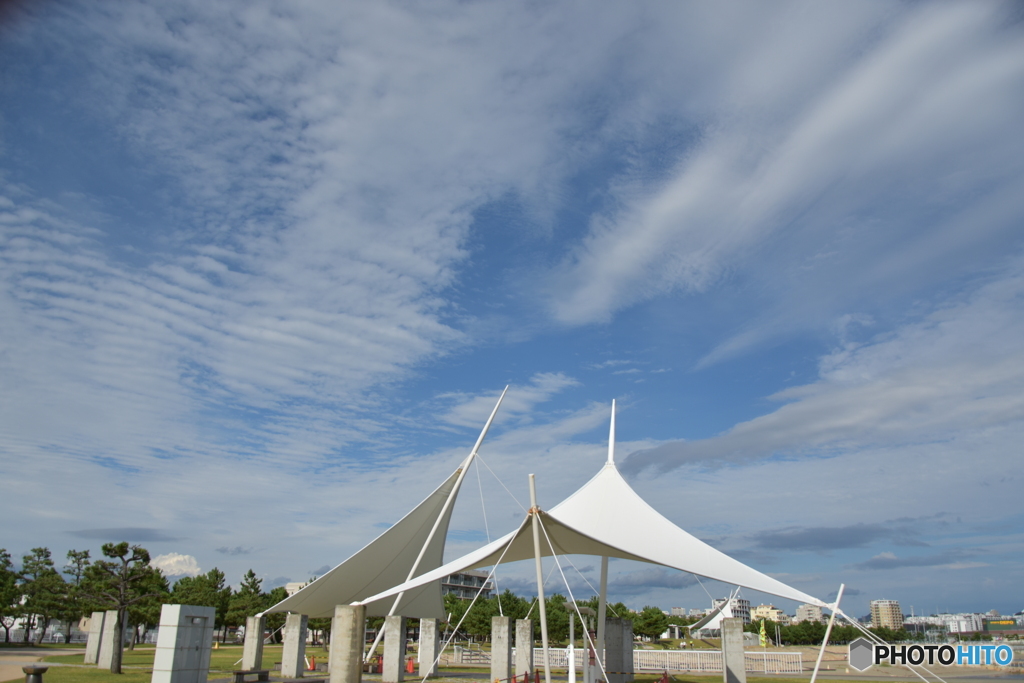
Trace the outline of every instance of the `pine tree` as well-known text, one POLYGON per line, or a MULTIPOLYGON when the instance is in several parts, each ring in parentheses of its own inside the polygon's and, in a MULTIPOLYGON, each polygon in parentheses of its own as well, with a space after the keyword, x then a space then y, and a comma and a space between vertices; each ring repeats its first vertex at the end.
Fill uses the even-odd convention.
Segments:
POLYGON ((176 582, 172 590, 171 597, 172 602, 177 604, 214 607, 216 611, 215 616, 215 628, 220 629, 225 625, 232 592, 230 586, 227 586, 224 573, 215 567, 205 574, 201 574, 195 577, 183 577, 176 582))
POLYGON ((102 546, 102 554, 111 560, 99 560, 86 569, 82 592, 88 599, 117 612, 114 632, 122 635, 116 638, 111 660, 110 673, 120 674, 123 654, 123 635, 129 609, 141 602, 160 594, 156 587, 159 571, 149 566, 150 559, 149 552, 137 545, 131 546, 126 542, 116 544, 108 543, 102 546))
POLYGON ((31 554, 23 556, 22 565, 22 579, 21 590, 25 597, 21 612, 26 618, 25 643, 29 641, 29 628, 34 618, 38 631, 36 644, 41 644, 51 619, 63 617, 66 606, 67 585, 54 566, 50 550, 44 547, 32 549, 31 554))
POLYGON ((262 580, 256 576, 253 570, 249 569, 243 577, 239 590, 231 596, 226 617, 227 626, 236 627, 244 625, 246 618, 255 615, 268 607, 267 602, 267 595, 261 591, 262 580))
POLYGON ((17 584, 19 577, 18 573, 14 570, 10 555, 6 549, 0 548, 0 622, 5 632, 5 642, 10 642, 10 630, 20 612, 21 590, 17 584))
POLYGON ((67 584, 67 603, 64 612, 64 617, 66 624, 66 642, 70 643, 72 626, 74 621, 79 619, 89 611, 89 606, 81 593, 81 587, 86 570, 91 563, 89 550, 80 551, 68 550, 66 557, 68 561, 62 572, 70 578, 67 584))

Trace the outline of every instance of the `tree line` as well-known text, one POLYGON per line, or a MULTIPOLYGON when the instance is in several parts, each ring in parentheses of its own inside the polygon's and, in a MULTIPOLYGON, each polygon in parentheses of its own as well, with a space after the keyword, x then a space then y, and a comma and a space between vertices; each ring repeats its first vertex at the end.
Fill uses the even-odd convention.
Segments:
MULTIPOLYGON (((16 569, 9 552, 0 547, 0 626, 4 631, 4 642, 10 643, 12 626, 21 618, 24 627, 23 642, 30 645, 30 631, 35 630, 35 645, 42 642, 52 622, 57 622, 69 641, 74 623, 96 611, 117 610, 116 630, 123 630, 125 623, 136 626, 130 645, 131 649, 159 622, 161 606, 166 603, 214 607, 216 612, 215 626, 223 643, 230 628, 244 625, 246 617, 260 613, 288 596, 282 586, 265 593, 261 588, 262 580, 250 569, 242 578, 240 587, 236 592, 227 584, 225 574, 216 567, 203 575, 181 577, 172 586, 161 570, 150 565, 150 553, 140 546, 123 542, 104 544, 101 549, 102 559, 93 560, 90 550, 69 550, 63 567, 58 568, 48 548, 40 547, 23 556, 20 569, 16 569)), ((268 626, 277 633, 285 620, 284 614, 269 614, 267 618, 268 626)), ((120 646, 114 651, 111 672, 120 674, 122 654, 120 646)), ((311 628, 322 627, 321 620, 314 620, 311 628)))
MULTIPOLYGON (((820 645, 825 635, 826 625, 819 621, 805 621, 790 625, 782 625, 770 620, 763 620, 767 637, 774 643, 778 632, 779 645, 820 645)), ((862 635, 858 628, 852 625, 836 623, 829 636, 829 644, 834 645, 848 644, 862 635)), ((913 635, 902 628, 895 630, 884 627, 872 628, 867 629, 889 643, 902 642, 913 639, 913 635)), ((760 633, 762 620, 755 620, 743 627, 746 632, 760 633)))
MULTIPOLYGON (((470 602, 451 594, 444 595, 448 626, 453 628, 461 622, 459 631, 473 638, 487 639, 490 635, 492 617, 501 615, 514 619, 539 618, 536 598, 526 599, 507 589, 500 594, 484 600, 477 600, 470 609, 470 602)), ((645 606, 642 610, 633 611, 621 602, 607 603, 607 616, 632 620, 634 633, 648 639, 657 639, 667 630, 669 624, 686 625, 696 620, 685 617, 670 617, 656 606, 645 606)), ((545 598, 545 604, 549 639, 552 644, 568 643, 570 618, 574 623, 574 633, 577 640, 583 641, 585 632, 597 619, 593 617, 586 617, 588 624, 586 629, 568 598, 561 594, 556 593, 545 598)), ((598 597, 593 595, 590 599, 577 601, 578 606, 590 608, 596 615, 598 608, 598 597)))
MULTIPOLYGON (((227 583, 225 574, 216 567, 204 574, 179 578, 172 586, 161 570, 150 565, 150 554, 142 547, 123 542, 102 545, 102 559, 93 560, 89 550, 68 550, 65 564, 58 569, 48 547, 35 548, 22 557, 21 568, 16 570, 10 554, 0 547, 0 626, 4 631, 4 642, 10 642, 11 630, 19 617, 24 623, 23 642, 29 643, 30 631, 36 630, 35 643, 41 643, 51 623, 57 621, 69 641, 73 624, 95 611, 117 610, 117 629, 127 624, 135 625, 131 648, 152 628, 158 624, 161 606, 166 603, 214 607, 215 628, 222 643, 226 640, 229 630, 244 625, 246 617, 265 611, 288 596, 283 586, 264 593, 261 579, 249 568, 236 592, 227 583)), ((499 595, 471 603, 452 594, 444 595, 445 628, 456 628, 468 638, 489 639, 492 617, 502 615, 515 619, 538 618, 536 598, 526 599, 507 589, 499 595)), ((693 623, 696 618, 665 615, 657 606, 647 606, 636 612, 619 602, 607 604, 608 616, 631 619, 635 634, 648 639, 657 639, 673 624, 684 626, 693 623)), ((570 618, 573 622, 578 641, 593 622, 593 617, 585 628, 566 596, 556 593, 545 599, 550 642, 557 644, 568 642, 570 618)), ((826 627, 817 621, 778 627, 783 644, 820 644, 826 627)), ((859 636, 853 626, 836 626, 829 639, 832 644, 847 643, 859 636)), ((330 632, 330 618, 310 619, 309 629, 324 642, 330 632)), ((285 616, 281 613, 267 614, 267 625, 278 643, 285 616)), ((907 631, 882 629, 878 633, 888 642, 897 642, 911 638, 907 631)), ((121 647, 115 649, 110 671, 121 673, 121 647)), ((577 604, 597 612, 598 598, 594 596, 577 604)), ((767 621, 765 630, 772 639, 777 632, 775 622, 767 621)), ((369 618, 369 627, 379 630, 384 618, 369 618)), ((747 625, 747 631, 759 632, 760 621, 747 625)))

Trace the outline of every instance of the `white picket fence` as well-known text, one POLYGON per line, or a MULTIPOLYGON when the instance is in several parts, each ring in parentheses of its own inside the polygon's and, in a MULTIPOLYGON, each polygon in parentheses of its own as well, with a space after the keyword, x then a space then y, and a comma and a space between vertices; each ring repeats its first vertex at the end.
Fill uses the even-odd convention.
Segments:
MULTIPOLYGON (((722 673, 722 655, 721 651, 701 650, 680 651, 660 650, 633 650, 634 671, 683 671, 697 673, 722 673)), ((748 672, 781 674, 794 674, 803 672, 802 658, 800 653, 746 651, 745 656, 745 667, 748 672)), ((568 650, 564 648, 549 648, 549 663, 554 668, 566 668, 568 664, 568 650)), ((577 649, 575 653, 575 667, 581 670, 586 651, 577 649)), ((534 653, 535 662, 542 662, 543 648, 535 648, 534 653)), ((489 663, 489 653, 481 652, 477 656, 484 655, 489 663)))

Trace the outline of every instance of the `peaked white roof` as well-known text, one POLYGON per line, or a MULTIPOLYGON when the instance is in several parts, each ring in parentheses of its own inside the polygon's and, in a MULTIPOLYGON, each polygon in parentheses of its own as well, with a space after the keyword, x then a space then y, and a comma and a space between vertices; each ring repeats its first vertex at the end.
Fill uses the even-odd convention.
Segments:
POLYGON ((710 612, 697 622, 688 627, 691 633, 696 633, 703 630, 709 630, 720 629, 722 619, 733 617, 732 609, 732 605, 738 591, 738 589, 725 600, 717 604, 710 612))
MULTIPOLYGON (((647 504, 623 479, 610 456, 609 460, 596 476, 567 499, 548 512, 538 511, 557 554, 577 554, 615 557, 657 564, 797 601, 827 607, 826 603, 753 569, 717 550, 678 527, 647 504)), ((481 548, 418 577, 360 601, 368 606, 404 591, 410 591, 461 570, 491 566, 498 562, 508 562, 534 558, 531 533, 528 516, 517 530, 481 548)), ((551 556, 546 540, 542 539, 542 555, 551 556)))
MULTIPOLYGON (((444 546, 453 505, 444 510, 445 503, 456 484, 462 468, 468 466, 468 460, 423 501, 398 522, 358 552, 294 594, 270 608, 267 612, 293 612, 316 618, 333 616, 336 605, 353 603, 405 581, 435 522, 444 511, 440 524, 419 565, 425 569, 438 567, 443 560, 444 546)), ((405 593, 395 613, 410 617, 445 618, 439 580, 422 583, 405 593)), ((393 600, 372 600, 367 603, 367 613, 370 617, 387 615, 393 604, 393 600)))
POLYGON ((402 595, 397 601, 364 600, 366 597, 440 565, 443 560, 444 548, 454 502, 466 472, 476 456, 508 390, 507 385, 500 395, 471 452, 458 468, 431 494, 393 526, 352 556, 294 594, 270 608, 267 612, 294 612, 316 618, 333 616, 335 606, 363 600, 367 607, 367 616, 384 616, 395 613, 410 617, 441 618, 445 616, 439 580, 422 582, 402 595))

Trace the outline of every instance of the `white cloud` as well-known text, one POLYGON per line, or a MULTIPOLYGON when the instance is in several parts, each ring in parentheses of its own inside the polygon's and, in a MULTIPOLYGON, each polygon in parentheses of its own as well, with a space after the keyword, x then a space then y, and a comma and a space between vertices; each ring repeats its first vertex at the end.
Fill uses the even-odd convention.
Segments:
MULTIPOLYGON (((750 530, 800 526, 808 491, 844 504, 816 508, 817 524, 841 528, 852 510, 934 505, 932 494, 966 515, 969 506, 954 484, 1012 499, 1013 487, 981 466, 1014 451, 1020 439, 1020 354, 1019 285, 1007 276, 961 300, 949 293, 1010 250, 1021 218, 1021 41, 991 5, 752 4, 735 6, 435 4, 428 8, 377 3, 137 3, 112 6, 66 3, 3 34, 13 74, 2 86, 36 94, 5 109, 5 153, 38 128, 50 145, 5 156, 0 173, 0 430, 6 467, 0 488, 39 502, 13 525, 24 548, 79 528, 120 528, 128 509, 135 524, 189 539, 195 565, 224 567, 233 583, 250 564, 264 576, 303 576, 308 568, 338 562, 406 511, 381 500, 419 500, 459 462, 498 394, 439 360, 486 339, 522 355, 500 370, 514 383, 483 456, 523 501, 528 471, 537 473, 542 506, 553 505, 603 463, 608 405, 575 401, 577 380, 563 372, 538 373, 553 346, 574 344, 581 366, 606 369, 588 390, 603 391, 643 367, 688 367, 693 359, 645 357, 664 340, 654 334, 641 350, 615 348, 614 334, 572 338, 562 326, 602 320, 665 293, 705 293, 709 315, 671 309, 666 316, 708 333, 705 366, 805 328, 835 331, 842 347, 823 360, 817 382, 775 396, 785 405, 718 438, 665 448, 679 476, 638 474, 636 482, 661 511, 739 547, 750 530), (410 447, 393 425, 426 423, 393 407, 427 402, 402 392, 433 371, 452 375, 437 401, 452 448, 410 447), (474 221, 477 208, 508 196, 527 218, 489 228, 522 238, 526 256, 494 248, 474 221), (767 483, 787 482, 770 493, 773 518, 762 524, 722 491, 761 491, 767 483), (477 290, 478 248, 512 274, 482 297, 477 290), (65 146, 55 123, 82 122, 89 134, 65 146), (502 326, 473 316, 490 305, 512 311, 502 326), (535 347, 511 350, 540 329, 552 334, 535 347), (746 462, 744 467, 708 472, 707 461, 746 462), (912 307, 933 312, 893 326, 912 307), (914 476, 931 494, 900 486, 914 476), (83 519, 81 490, 93 492, 83 519)), ((483 472, 492 530, 518 522, 521 511, 483 472)), ((452 528, 479 530, 480 510, 469 481, 452 528)), ((154 535, 154 551, 180 550, 180 540, 154 535)), ((620 445, 620 452, 657 447, 654 439, 620 445)))
POLYGON ((1024 100, 1013 86, 1024 74, 1020 33, 1001 30, 1002 13, 994 4, 919 7, 893 15, 882 29, 877 15, 868 10, 845 21, 823 22, 808 30, 817 17, 777 14, 792 20, 799 37, 766 31, 735 56, 715 62, 716 73, 727 83, 738 83, 736 112, 709 114, 700 136, 660 184, 644 176, 623 182, 613 209, 593 216, 588 233, 550 278, 549 305, 556 319, 572 324, 609 321, 615 312, 667 293, 706 294, 731 281, 744 292, 743 307, 751 313, 731 339, 722 340, 704 362, 715 362, 771 338, 820 325, 858 305, 878 307, 877 297, 907 297, 929 293, 937 277, 956 273, 982 255, 998 255, 1004 238, 1024 216, 1024 204, 1016 191, 1024 174, 1019 121, 1024 114, 1024 100), (814 57, 798 60, 804 48, 814 57))
MULTIPOLYGON (((1024 352, 1016 341, 1024 332, 1024 268, 1018 258, 1000 276, 961 299, 950 301, 922 319, 864 344, 849 344, 822 358, 818 382, 781 391, 772 398, 786 404, 769 414, 738 424, 720 436, 702 440, 672 443, 630 456, 627 466, 634 470, 650 466, 664 471, 687 462, 725 463, 754 460, 776 454, 788 456, 853 452, 857 449, 938 442, 957 438, 968 439, 991 430, 1021 423, 1024 412, 1024 352)), ((985 457, 1000 458, 996 452, 985 457)))
MULTIPOLYGON (((498 414, 494 419, 499 423, 515 418, 522 419, 528 417, 537 404, 549 401, 556 395, 567 388, 580 385, 578 381, 560 372, 534 374, 527 385, 510 385, 498 414)), ((482 426, 493 409, 501 392, 493 391, 477 396, 461 393, 449 393, 438 395, 437 399, 445 402, 454 401, 455 405, 439 418, 449 424, 469 427, 482 426)))
POLYGON ((196 576, 200 574, 201 570, 195 557, 188 555, 177 553, 168 553, 152 558, 150 565, 161 570, 166 575, 171 577, 178 576, 196 576))

